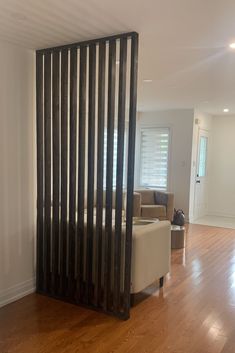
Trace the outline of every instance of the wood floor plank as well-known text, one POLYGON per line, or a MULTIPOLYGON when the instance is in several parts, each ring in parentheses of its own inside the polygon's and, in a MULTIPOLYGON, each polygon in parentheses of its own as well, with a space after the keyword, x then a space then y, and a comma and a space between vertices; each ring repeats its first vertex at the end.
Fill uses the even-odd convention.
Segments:
POLYGON ((235 230, 194 225, 190 225, 188 229, 185 249, 172 251, 172 270, 166 281, 163 289, 156 288, 154 294, 131 309, 131 318, 124 322, 114 318, 66 303, 42 296, 33 294, 0 309, 0 353, 7 353, 100 353, 230 353, 235 353, 235 230))

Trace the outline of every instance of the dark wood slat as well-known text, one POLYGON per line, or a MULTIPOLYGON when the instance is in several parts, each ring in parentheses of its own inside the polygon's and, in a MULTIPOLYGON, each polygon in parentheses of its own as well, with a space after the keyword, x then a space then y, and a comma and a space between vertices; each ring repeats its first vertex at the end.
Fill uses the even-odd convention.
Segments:
POLYGON ((69 156, 70 160, 69 183, 69 282, 68 286, 69 294, 71 298, 74 296, 75 288, 75 246, 76 224, 76 157, 76 150, 77 128, 77 49, 72 49, 70 52, 70 152, 69 156))
POLYGON ((78 262, 78 266, 77 273, 78 271, 77 284, 77 300, 81 302, 83 298, 83 282, 84 260, 84 200, 85 178, 85 164, 86 128, 86 82, 87 60, 87 50, 86 46, 80 48, 80 70, 79 93, 79 129, 78 152, 79 156, 78 161, 78 222, 78 262))
POLYGON ((73 43, 66 45, 59 46, 50 48, 42 49, 37 50, 37 53, 40 53, 45 54, 43 53, 49 52, 58 51, 66 49, 69 50, 69 49, 89 46, 93 44, 97 44, 101 42, 107 42, 113 40, 118 40, 122 38, 130 38, 136 34, 138 33, 134 32, 126 32, 128 33, 123 33, 111 36, 89 40, 84 41, 80 42, 73 43))
POLYGON ((115 219, 115 230, 114 253, 114 311, 119 313, 120 307, 120 289, 121 267, 121 263, 120 259, 121 255, 122 215, 123 201, 123 183, 124 155, 125 133, 125 120, 126 98, 126 81, 127 59, 127 39, 123 37, 120 41, 120 52, 119 75, 119 86, 118 109, 118 131, 117 152, 118 150, 117 158, 116 181, 116 196, 115 219))
POLYGON ((95 268, 96 272, 95 277, 95 283, 94 304, 99 307, 101 299, 101 281, 102 259, 102 245, 103 223, 103 184, 104 150, 104 125, 105 103, 105 72, 106 50, 106 45, 104 41, 99 44, 99 62, 98 85, 98 113, 97 152, 97 186, 96 219, 96 237, 97 241, 96 246, 96 264, 95 268))
POLYGON ((113 190, 113 158, 114 136, 114 124, 115 102, 115 93, 116 59, 116 40, 114 40, 109 42, 109 57, 108 80, 108 106, 107 129, 107 151, 106 180, 106 204, 105 227, 105 247, 104 280, 104 309, 109 311, 111 306, 110 294, 111 290, 110 286, 111 282, 111 267, 112 253, 111 249, 112 241, 112 212, 113 190))
POLYGON ((44 252, 44 269, 45 273, 44 280, 44 288, 45 292, 50 291, 51 269, 51 119, 51 57, 51 53, 45 54, 44 77, 44 135, 45 147, 44 151, 45 155, 44 157, 45 165, 45 213, 44 252))
POLYGON ((44 230, 43 223, 43 188, 43 132, 43 55, 37 53, 36 58, 36 102, 37 136, 37 285, 37 291, 43 291, 43 228, 44 230))
POLYGON ((68 224, 67 220, 68 214, 67 210, 68 194, 68 51, 64 49, 61 53, 61 231, 60 254, 60 293, 63 297, 66 293, 67 281, 66 271, 67 257, 67 224, 68 224))
POLYGON ((53 80, 52 87, 53 107, 52 114, 53 120, 53 158, 53 221, 52 244, 52 282, 51 284, 52 288, 52 292, 56 294, 58 289, 58 270, 59 248, 59 194, 59 181, 60 183, 59 173, 60 165, 59 167, 60 160, 59 137, 59 52, 53 52, 53 80))
POLYGON ((86 291, 85 295, 87 303, 92 303, 92 277, 93 255, 94 219, 93 221, 94 211, 94 163, 95 141, 95 110, 96 96, 95 98, 96 90, 96 45, 92 44, 89 48, 89 90, 88 113, 88 177, 87 200, 87 236, 86 259, 86 291))
POLYGON ((124 317, 128 318, 130 309, 130 293, 131 271, 131 260, 132 238, 132 229, 133 207, 134 172, 135 150, 136 121, 137 88, 138 59, 138 34, 134 34, 132 38, 131 43, 131 51, 130 86, 130 98, 129 121, 129 127, 128 150, 128 160, 127 183, 127 198, 126 221, 126 232, 125 255, 125 265, 124 288, 124 301, 123 305, 124 313, 124 317))

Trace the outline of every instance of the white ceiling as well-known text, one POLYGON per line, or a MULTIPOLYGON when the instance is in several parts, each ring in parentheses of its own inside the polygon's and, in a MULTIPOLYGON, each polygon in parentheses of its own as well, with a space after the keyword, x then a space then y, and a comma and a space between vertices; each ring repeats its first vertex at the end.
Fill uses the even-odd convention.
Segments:
POLYGON ((142 111, 148 110, 182 108, 200 108, 207 112, 220 115, 224 107, 230 108, 230 113, 235 113, 235 51, 228 50, 228 45, 231 41, 235 41, 235 0, 121 0, 117 1, 109 0, 0 0, 0 38, 28 48, 41 48, 128 31, 136 31, 140 34, 139 69, 139 86, 138 109, 142 111), (143 79, 153 79, 152 83, 144 83, 143 79))

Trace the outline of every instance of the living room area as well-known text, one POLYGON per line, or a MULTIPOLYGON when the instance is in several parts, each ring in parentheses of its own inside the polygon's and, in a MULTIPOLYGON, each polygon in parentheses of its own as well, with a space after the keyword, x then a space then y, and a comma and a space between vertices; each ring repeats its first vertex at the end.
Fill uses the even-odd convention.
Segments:
POLYGON ((235 125, 234 89, 235 85, 235 46, 234 5, 229 1, 146 1, 133 1, 81 0, 6 1, 0 2, 0 162, 0 353, 235 353, 235 347, 235 249, 235 163, 233 158, 235 125))
MULTIPOLYGON (((140 188, 154 189, 171 194, 174 200, 171 209, 183 209, 187 223, 229 228, 235 229, 234 199, 234 162, 232 157, 233 149, 233 134, 235 130, 234 121, 234 116, 229 109, 223 109, 214 105, 207 112, 197 109, 177 109, 138 113, 137 122, 137 142, 135 172, 135 188, 137 193, 140 188)), ((173 220, 173 216, 167 218, 173 220)), ((161 216, 156 213, 156 217, 161 216)))

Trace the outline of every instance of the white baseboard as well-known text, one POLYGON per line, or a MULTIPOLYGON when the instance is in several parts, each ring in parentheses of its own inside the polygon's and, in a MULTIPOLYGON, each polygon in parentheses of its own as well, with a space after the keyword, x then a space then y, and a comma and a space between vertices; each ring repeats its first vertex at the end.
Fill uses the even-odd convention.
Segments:
POLYGON ((193 223, 199 219, 207 216, 218 217, 231 218, 235 218, 235 213, 234 215, 230 214, 223 213, 217 212, 207 212, 206 214, 197 218, 191 217, 190 218, 189 223, 193 223))
POLYGON ((4 306, 21 298, 27 295, 32 293, 36 291, 35 282, 35 277, 31 279, 23 282, 11 287, 4 290, 0 291, 0 307, 4 306))
POLYGON ((222 217, 231 218, 235 218, 235 214, 228 214, 220 212, 215 212, 211 211, 206 214, 209 216, 213 216, 222 217))

